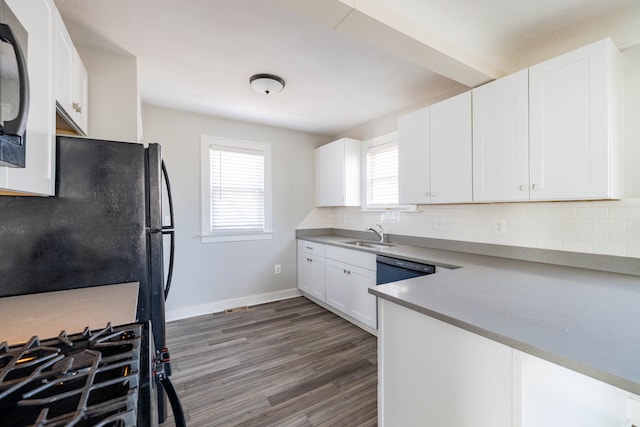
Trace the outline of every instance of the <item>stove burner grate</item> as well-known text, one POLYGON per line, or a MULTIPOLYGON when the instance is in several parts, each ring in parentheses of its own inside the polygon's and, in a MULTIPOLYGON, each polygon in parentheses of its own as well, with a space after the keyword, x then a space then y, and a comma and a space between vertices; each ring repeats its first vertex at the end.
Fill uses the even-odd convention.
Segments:
POLYGON ((92 331, 87 328, 83 333, 67 336, 64 331, 56 338, 41 341, 34 336, 24 345, 9 347, 5 341, 0 345, 0 425, 8 427, 28 426, 39 427, 78 426, 128 427, 136 425, 140 371, 141 326, 137 324, 113 327, 109 323, 105 329, 92 331))

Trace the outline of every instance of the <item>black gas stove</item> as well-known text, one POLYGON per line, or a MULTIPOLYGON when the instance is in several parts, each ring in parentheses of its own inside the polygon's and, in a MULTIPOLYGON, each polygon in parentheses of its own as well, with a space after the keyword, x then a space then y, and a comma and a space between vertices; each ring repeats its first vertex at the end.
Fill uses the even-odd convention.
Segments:
POLYGON ((89 426, 120 427, 157 425, 154 372, 155 366, 155 353, 150 336, 148 323, 135 323, 116 327, 109 325, 103 329, 67 335, 63 330, 58 337, 43 340, 33 337, 25 344, 10 346, 5 342, 0 344, 0 426, 6 427, 23 426, 53 427, 64 426, 89 426))

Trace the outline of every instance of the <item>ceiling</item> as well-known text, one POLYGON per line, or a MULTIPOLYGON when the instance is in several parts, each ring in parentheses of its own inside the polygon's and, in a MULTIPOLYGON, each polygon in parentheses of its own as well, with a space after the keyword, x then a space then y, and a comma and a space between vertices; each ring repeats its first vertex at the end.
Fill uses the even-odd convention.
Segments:
POLYGON ((142 102, 192 112, 266 124, 330 136, 385 115, 434 102, 540 61, 610 35, 619 48, 640 45, 640 0, 236 0, 54 0, 75 43, 86 48, 97 48, 138 58, 139 86, 142 102), (286 86, 283 92, 266 96, 253 91, 248 84, 250 76, 257 73, 273 73, 285 79, 286 86))

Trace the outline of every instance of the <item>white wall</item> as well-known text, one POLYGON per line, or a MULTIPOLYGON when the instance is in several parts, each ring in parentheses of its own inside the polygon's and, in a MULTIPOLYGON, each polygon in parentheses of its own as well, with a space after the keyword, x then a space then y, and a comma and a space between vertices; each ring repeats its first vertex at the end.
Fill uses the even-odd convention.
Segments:
MULTIPOLYGON (((421 213, 381 213, 363 212, 358 208, 317 208, 298 228, 317 228, 330 227, 364 231, 370 224, 381 223, 387 232, 415 236, 570 251, 634 257, 640 258, 640 45, 623 50, 624 77, 623 84, 623 139, 625 194, 622 201, 542 203, 508 203, 431 206, 420 206, 421 213), (494 234, 494 219, 506 219, 506 234, 494 234)), ((361 139, 367 139, 394 130, 389 123, 389 116, 348 131, 335 137, 346 136, 361 139)))
POLYGON ((142 118, 145 142, 161 143, 163 156, 167 164, 173 190, 176 229, 176 260, 173 285, 167 304, 167 320, 202 314, 297 294, 295 228, 314 207, 314 148, 326 142, 327 138, 300 132, 143 105, 142 118), (200 140, 202 134, 272 143, 273 240, 201 244, 198 237, 200 229, 200 140), (282 274, 274 276, 274 264, 282 264, 282 274))
POLYGON ((84 48, 78 45, 78 50, 89 76, 89 103, 88 136, 92 138, 132 142, 141 142, 139 123, 139 95, 137 71, 137 58, 130 55, 121 55, 94 48, 84 48))

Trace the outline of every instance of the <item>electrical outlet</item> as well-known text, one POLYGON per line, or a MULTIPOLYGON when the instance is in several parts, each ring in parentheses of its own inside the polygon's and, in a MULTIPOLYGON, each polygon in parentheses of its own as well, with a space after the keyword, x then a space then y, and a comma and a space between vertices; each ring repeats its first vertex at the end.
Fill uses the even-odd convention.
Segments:
POLYGON ((441 219, 434 219, 433 222, 433 228, 437 230, 442 230, 444 227, 444 221, 441 219))
POLYGON ((503 218, 499 219, 494 219, 494 233, 499 234, 506 234, 506 220, 503 218))
POLYGON ((281 266, 280 264, 276 264, 275 266, 274 264, 274 274, 281 274, 281 266))

